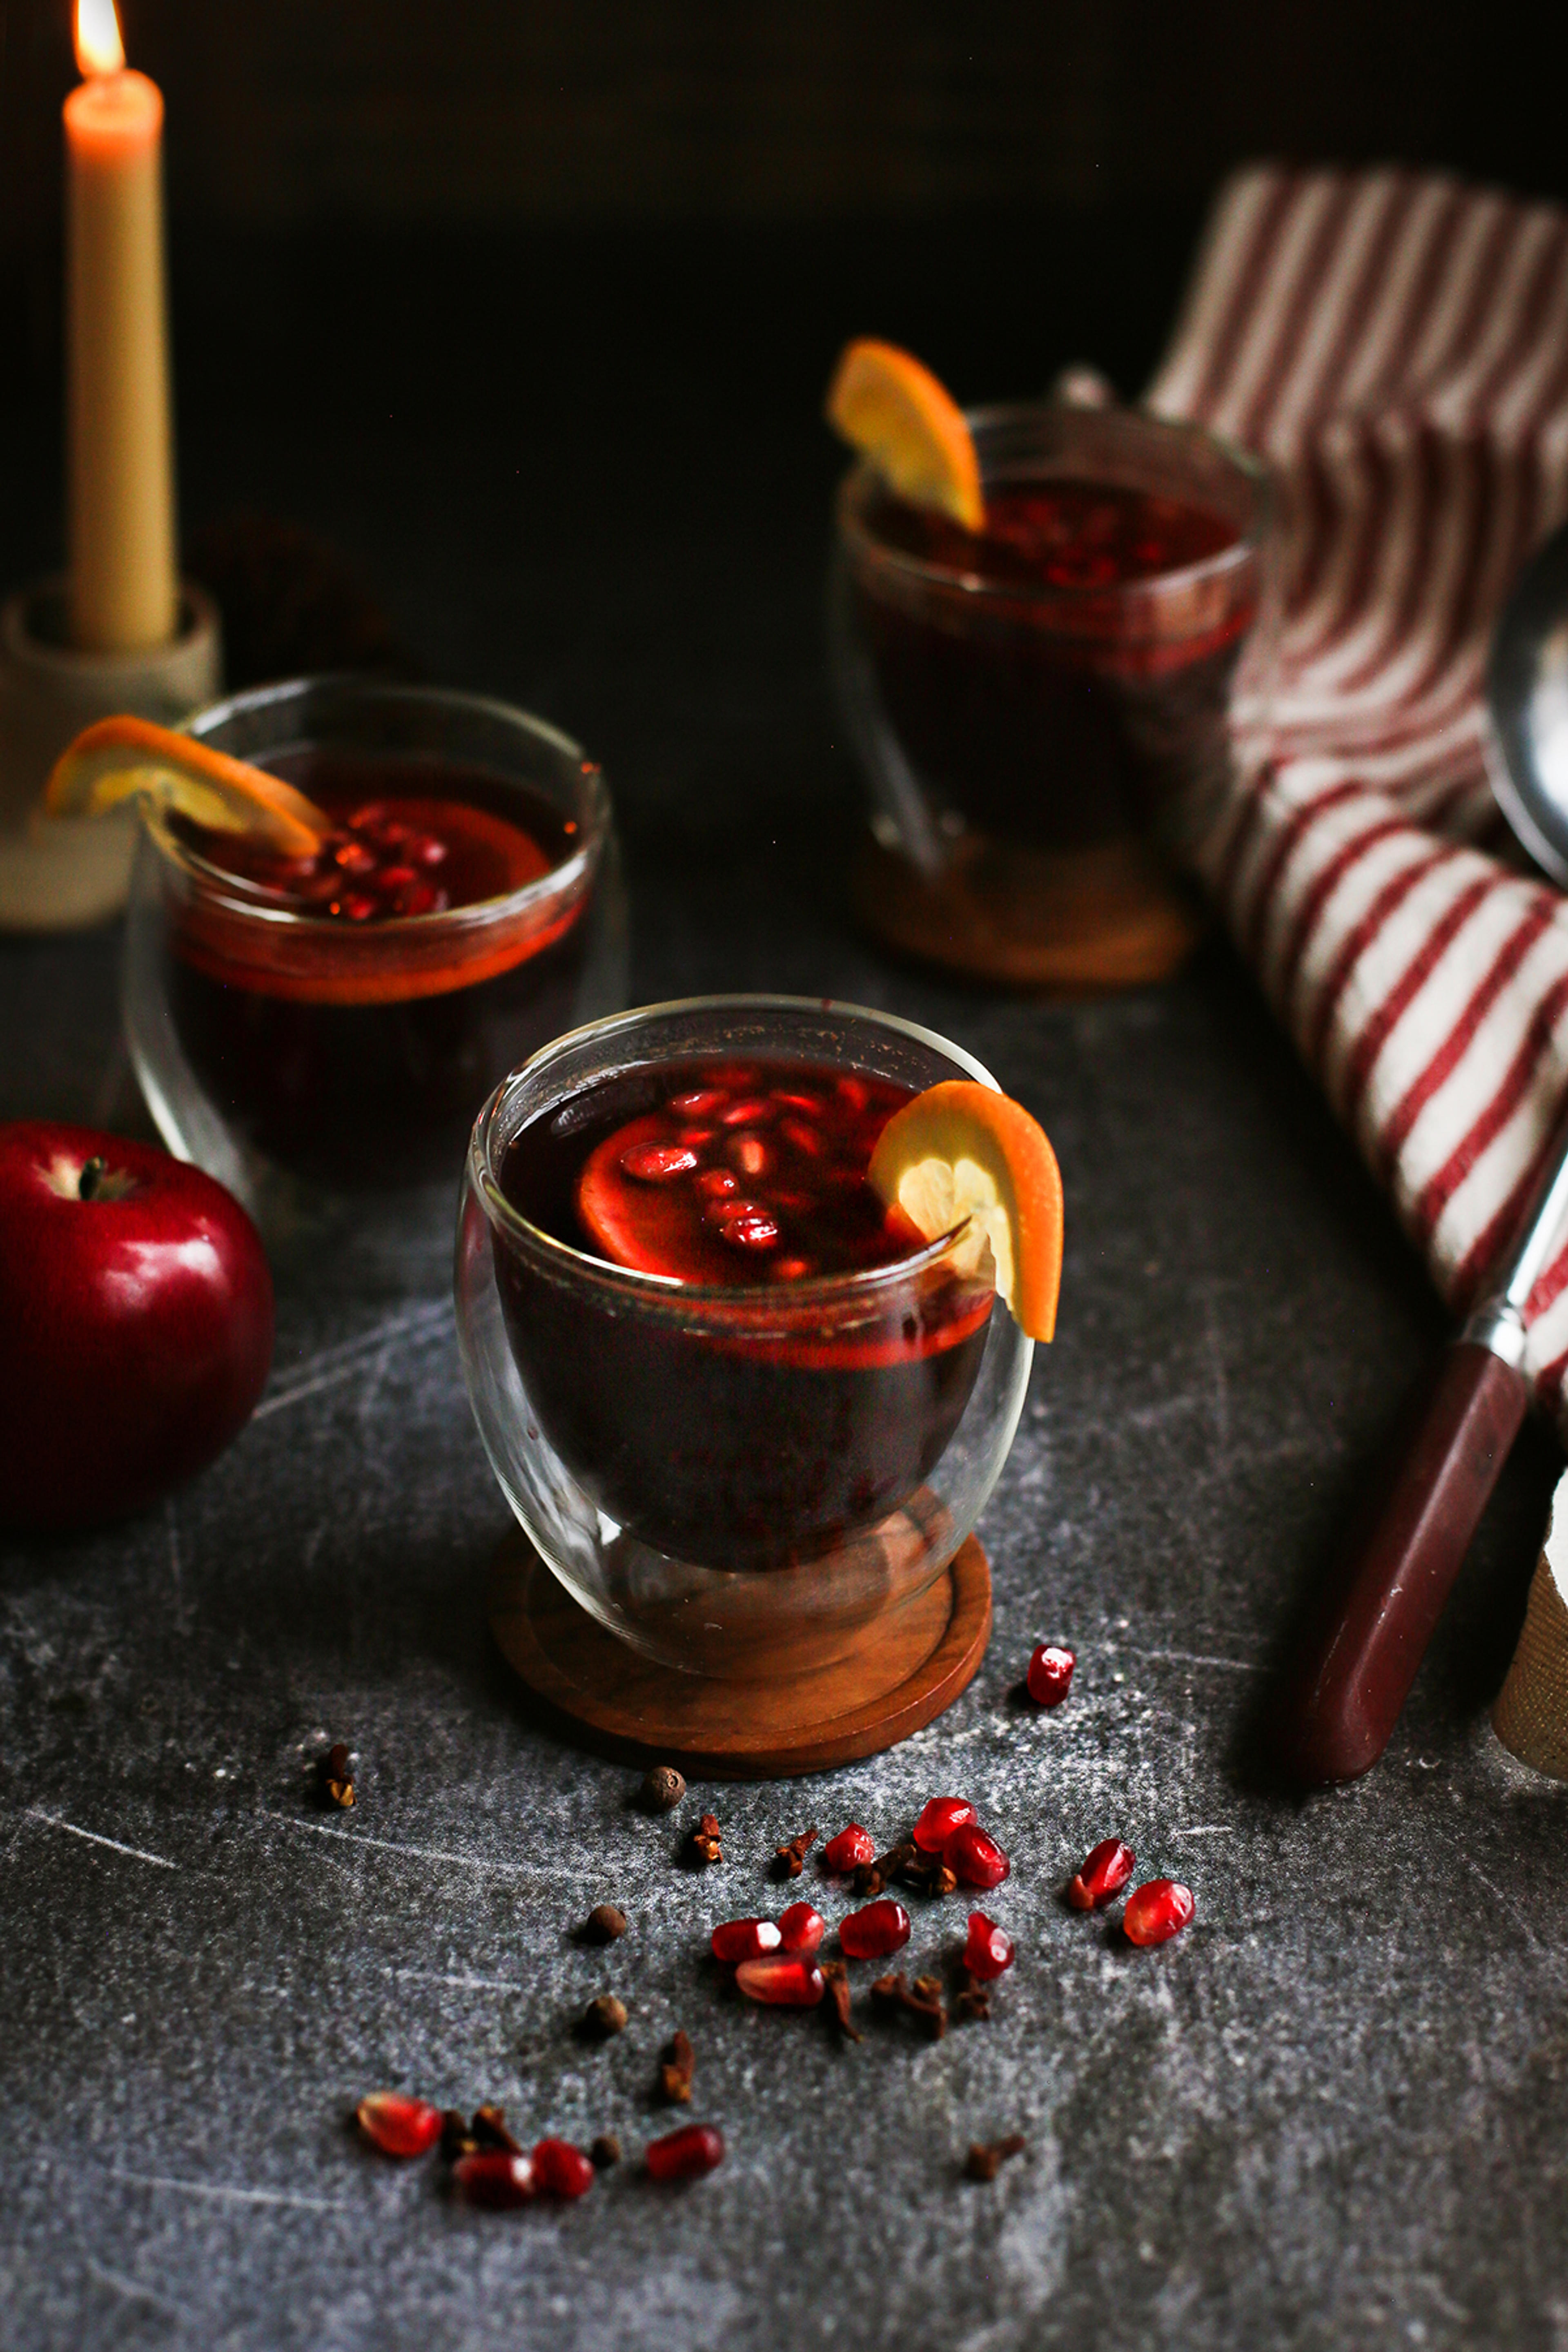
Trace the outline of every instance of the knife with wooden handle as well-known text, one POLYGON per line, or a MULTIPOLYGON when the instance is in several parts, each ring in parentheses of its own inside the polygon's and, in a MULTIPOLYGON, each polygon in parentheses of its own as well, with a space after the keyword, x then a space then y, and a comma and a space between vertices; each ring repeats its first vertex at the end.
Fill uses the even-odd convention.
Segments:
POLYGON ((1389 1738, 1528 1407, 1524 1309, 1568 1219, 1568 1115, 1565 1110, 1552 1139, 1542 1179, 1525 1210, 1506 1264, 1447 1349, 1416 1433, 1392 1465, 1392 1476, 1366 1533, 1327 1589, 1316 1625, 1289 1675, 1278 1742, 1283 1761, 1297 1781, 1315 1786, 1355 1778, 1377 1760, 1389 1738))

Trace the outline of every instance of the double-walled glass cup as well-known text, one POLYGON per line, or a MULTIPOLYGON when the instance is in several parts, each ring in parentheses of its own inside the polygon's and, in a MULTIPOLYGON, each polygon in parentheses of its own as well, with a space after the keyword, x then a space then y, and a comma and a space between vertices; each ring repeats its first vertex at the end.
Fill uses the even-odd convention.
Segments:
POLYGON ((456 1186, 474 1115, 499 1076, 551 1037, 625 1001, 625 915, 607 791, 600 770, 558 730, 505 704, 471 696, 352 677, 298 680, 242 694, 195 716, 187 730, 215 749, 265 766, 322 754, 368 779, 367 798, 399 791, 480 790, 494 816, 546 817, 563 847, 550 870, 503 895, 441 910, 360 923, 332 919, 207 861, 177 825, 155 812, 145 821, 132 884, 122 991, 126 1033, 137 1075, 166 1143, 226 1182, 277 1231, 325 1206, 456 1186))
POLYGON ((609 1076, 710 1059, 763 1072, 770 1062, 879 1076, 918 1091, 946 1078, 996 1083, 973 1057, 928 1031, 879 1013, 816 1001, 742 996, 693 1000, 631 1012, 555 1041, 507 1079, 483 1108, 470 1143, 457 1252, 458 1326, 472 1404, 494 1470, 520 1524, 573 1598, 644 1655, 675 1667, 731 1679, 787 1679, 846 1657, 874 1622, 927 1591, 970 1534, 1006 1458, 1022 1406, 1033 1349, 994 1295, 993 1267, 964 1225, 896 1265, 793 1282, 707 1287, 611 1264, 533 1222, 515 1196, 513 1146, 538 1121, 568 1137, 588 1088, 609 1076))

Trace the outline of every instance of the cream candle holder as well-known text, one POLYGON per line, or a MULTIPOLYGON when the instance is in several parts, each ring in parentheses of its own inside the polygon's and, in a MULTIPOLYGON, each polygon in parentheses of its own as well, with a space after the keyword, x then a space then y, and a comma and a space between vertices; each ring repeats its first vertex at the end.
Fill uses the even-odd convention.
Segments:
POLYGON ((136 651, 86 652, 68 643, 67 583, 55 579, 14 594, 0 610, 0 929, 44 932, 85 926, 112 916, 125 901, 137 831, 133 813, 85 821, 47 818, 39 804, 52 763, 78 732, 99 719, 122 711, 171 726, 219 696, 222 683, 221 633, 217 609, 205 592, 188 582, 182 585, 179 631, 167 644, 136 651))

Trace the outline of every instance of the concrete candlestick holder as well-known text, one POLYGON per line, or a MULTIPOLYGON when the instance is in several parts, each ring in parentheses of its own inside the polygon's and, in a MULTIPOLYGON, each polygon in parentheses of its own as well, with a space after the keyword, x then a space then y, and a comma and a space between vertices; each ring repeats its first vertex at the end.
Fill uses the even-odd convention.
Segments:
POLYGON ((125 900, 136 836, 133 813, 82 822, 45 818, 38 804, 52 762, 79 731, 100 718, 123 711, 174 725, 221 692, 221 631, 216 608, 204 591, 188 583, 183 585, 180 632, 168 645, 132 653, 98 654, 78 651, 65 640, 65 583, 56 579, 18 593, 0 609, 0 930, 44 931, 89 925, 116 912, 125 900))

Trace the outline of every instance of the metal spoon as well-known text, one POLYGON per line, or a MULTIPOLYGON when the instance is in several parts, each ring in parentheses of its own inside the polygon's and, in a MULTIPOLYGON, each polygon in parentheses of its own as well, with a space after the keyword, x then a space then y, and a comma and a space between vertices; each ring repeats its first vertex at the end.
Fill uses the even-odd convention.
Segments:
MULTIPOLYGON (((1293 1776, 1307 1785, 1352 1779, 1376 1761, 1387 1741, 1528 1406, 1523 1308, 1568 1220, 1568 1108, 1566 1105, 1551 1140, 1542 1174, 1486 1294, 1450 1344, 1414 1438, 1393 1464, 1390 1482, 1367 1531, 1325 1591, 1318 1623, 1290 1675, 1281 1722, 1281 1749, 1293 1776)), ((1554 880, 1568 886, 1568 524, 1544 541, 1522 572, 1497 625, 1488 668, 1489 767, 1496 797, 1521 843, 1554 880)))

